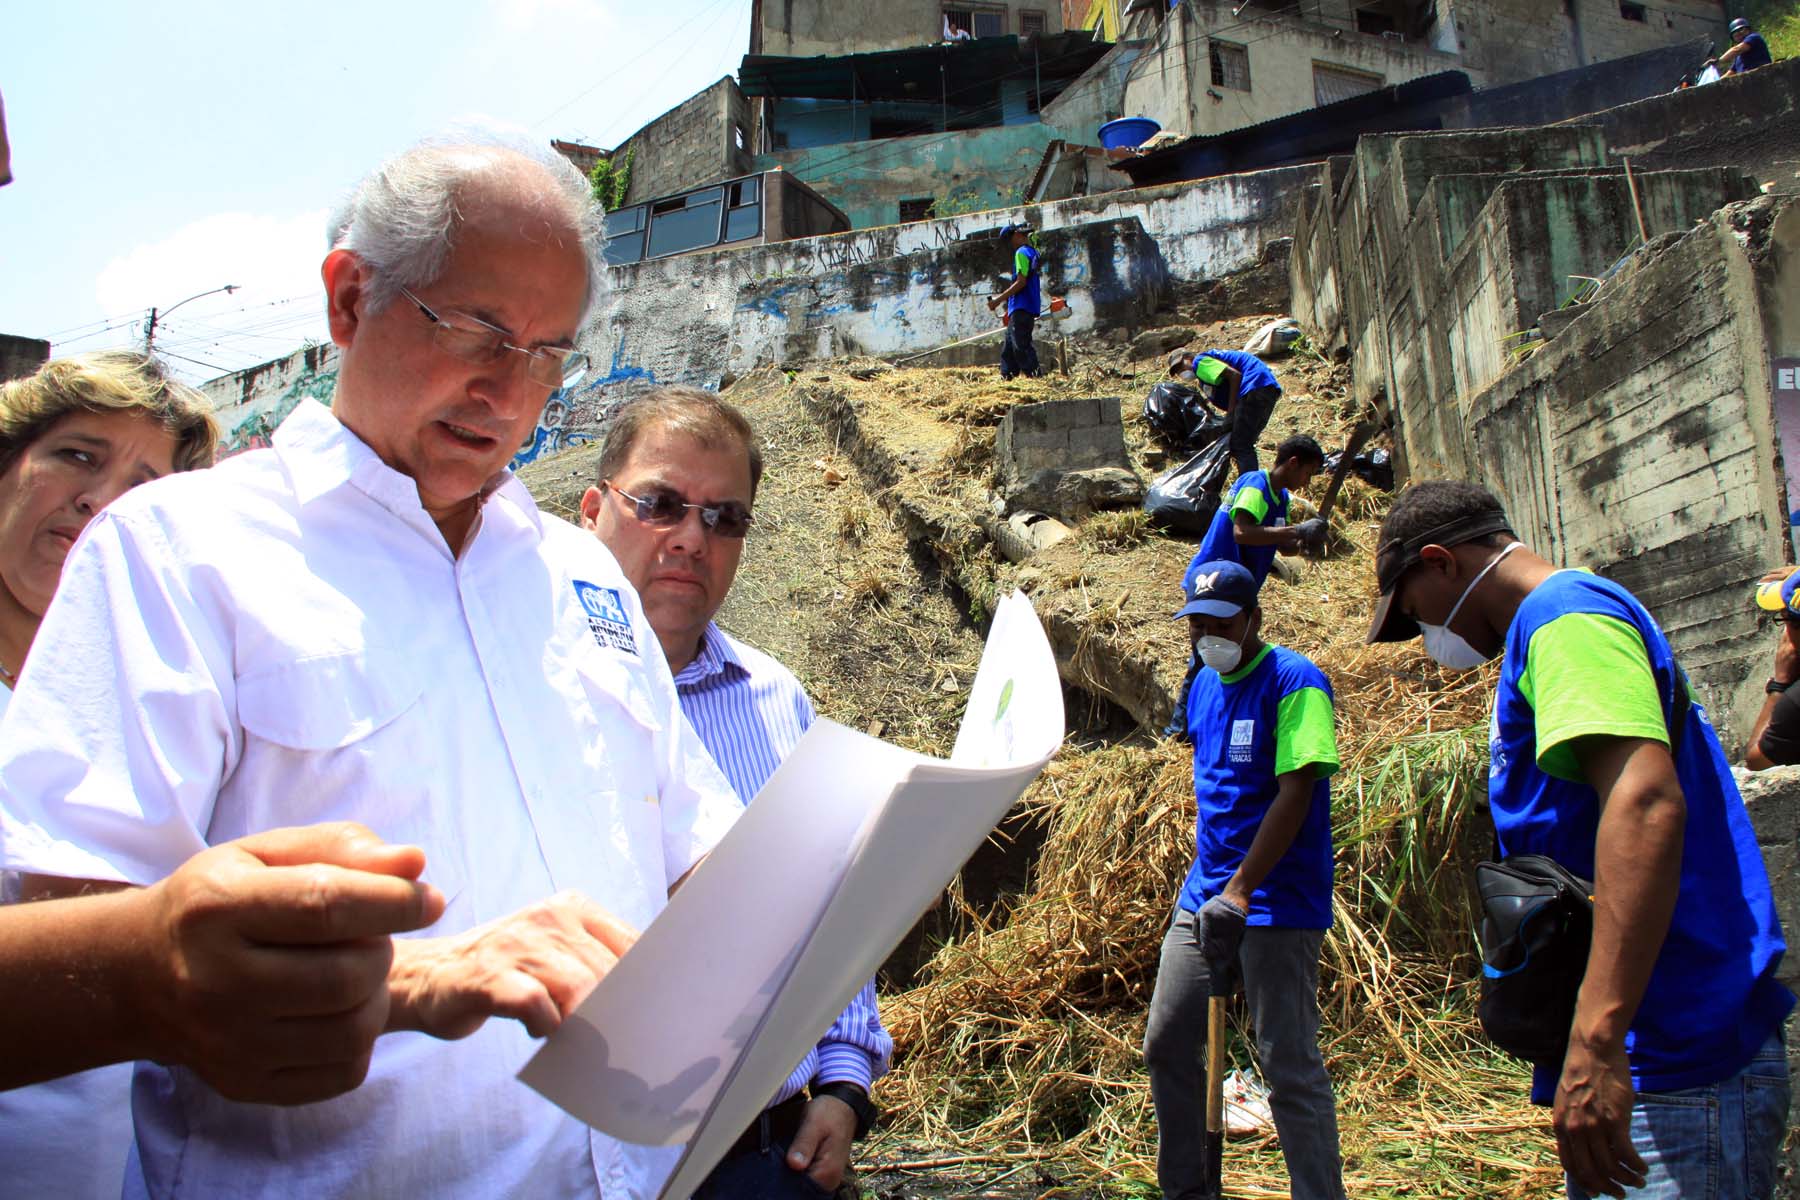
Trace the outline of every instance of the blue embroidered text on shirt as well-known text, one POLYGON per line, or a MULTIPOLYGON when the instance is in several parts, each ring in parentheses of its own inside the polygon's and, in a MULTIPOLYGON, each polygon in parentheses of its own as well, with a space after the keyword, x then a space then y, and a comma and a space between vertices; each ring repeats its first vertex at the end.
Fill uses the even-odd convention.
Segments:
POLYGON ((623 603, 621 594, 617 589, 600 587, 585 581, 574 580, 574 588, 588 620, 589 626, 600 646, 613 648, 637 655, 638 651, 630 621, 623 603))

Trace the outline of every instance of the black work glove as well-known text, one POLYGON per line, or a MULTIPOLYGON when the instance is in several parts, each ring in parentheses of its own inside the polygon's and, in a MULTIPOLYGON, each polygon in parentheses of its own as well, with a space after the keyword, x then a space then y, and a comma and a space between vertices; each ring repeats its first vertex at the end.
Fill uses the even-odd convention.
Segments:
POLYGON ((1220 894, 1207 901, 1196 915, 1197 939, 1214 982, 1213 991, 1223 993, 1234 991, 1238 976, 1238 954, 1246 929, 1247 913, 1220 894))
POLYGON ((1302 538, 1302 547, 1307 554, 1318 555, 1324 550, 1329 526, 1323 518, 1314 517, 1301 522, 1293 527, 1302 538))

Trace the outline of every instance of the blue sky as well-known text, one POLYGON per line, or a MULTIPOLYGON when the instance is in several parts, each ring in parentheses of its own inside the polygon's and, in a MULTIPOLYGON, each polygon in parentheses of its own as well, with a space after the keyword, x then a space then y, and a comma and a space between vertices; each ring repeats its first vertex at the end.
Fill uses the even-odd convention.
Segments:
POLYGON ((414 139, 462 120, 493 120, 531 133, 608 147, 736 67, 747 47, 750 0, 448 0, 433 5, 404 0, 286 4, 181 0, 165 5, 57 0, 9 5, 0 69, 15 181, 0 190, 0 332, 51 339, 56 353, 141 343, 143 312, 228 283, 241 290, 184 304, 156 337, 191 382, 283 355, 310 337, 325 340, 318 272, 327 211, 361 174, 414 139))

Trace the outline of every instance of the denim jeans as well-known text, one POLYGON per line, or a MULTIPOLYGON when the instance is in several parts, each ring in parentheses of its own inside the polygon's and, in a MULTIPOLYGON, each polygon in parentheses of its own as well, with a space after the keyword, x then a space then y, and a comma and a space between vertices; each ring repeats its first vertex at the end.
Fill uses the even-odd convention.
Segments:
POLYGON ((1264 386, 1241 394, 1237 400, 1228 437, 1229 450, 1240 475, 1259 469, 1256 447, 1257 440, 1263 431, 1281 394, 1281 389, 1276 386, 1264 386))
POLYGON ((693 1200, 823 1200, 834 1195, 815 1184, 803 1171, 792 1170, 785 1162, 787 1147, 778 1142, 771 1142, 767 1149, 744 1151, 728 1156, 693 1194, 693 1200))
MULTIPOLYGON (((1334 1097, 1318 1046, 1317 968, 1325 931, 1256 927, 1247 929, 1238 956, 1256 1044, 1291 1185, 1292 1200, 1344 1200, 1334 1097)), ((1152 998, 1144 1050, 1158 1126, 1158 1182, 1165 1200, 1188 1200, 1205 1194, 1205 1061, 1210 973, 1197 941, 1196 916, 1178 908, 1164 941, 1152 998)))
POLYGON ((1039 361, 1033 341, 1033 330, 1038 314, 1015 310, 1010 315, 1001 353, 1001 375, 1004 380, 1019 375, 1035 377, 1040 375, 1039 361))
MULTIPOLYGON (((1781 1144, 1788 1122, 1790 1085, 1784 1041, 1777 1030, 1743 1071, 1719 1083, 1679 1091, 1638 1093, 1632 1112, 1630 1132, 1634 1147, 1648 1166, 1646 1186, 1626 1192, 1630 1200, 1768 1200, 1773 1192, 1781 1144)), ((1569 1200, 1590 1200, 1589 1195, 1572 1179, 1566 1179, 1569 1200)))

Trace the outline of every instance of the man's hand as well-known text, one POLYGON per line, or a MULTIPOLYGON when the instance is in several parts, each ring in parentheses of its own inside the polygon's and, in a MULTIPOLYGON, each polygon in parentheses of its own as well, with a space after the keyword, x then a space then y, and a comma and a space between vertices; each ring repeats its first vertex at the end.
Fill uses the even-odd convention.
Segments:
POLYGON ((1237 957, 1245 932, 1248 907, 1222 893, 1205 902, 1197 915, 1198 935, 1201 949, 1211 972, 1223 973, 1235 979, 1237 957))
POLYGON ((1790 684, 1800 679, 1800 621, 1784 618, 1781 622, 1782 630, 1775 652, 1773 674, 1774 680, 1790 684))
POLYGON ((451 937, 399 941, 389 982, 391 1005, 388 1030, 418 1030, 442 1039, 459 1039, 475 1032, 491 1015, 519 1019, 533 1037, 547 1036, 580 1003, 636 940, 637 932, 579 893, 565 892, 499 919, 451 937))
POLYGON ((137 986, 153 1057, 189 1067, 228 1099, 295 1105, 329 1098, 360 1085, 388 1016, 387 974, 394 953, 389 935, 428 926, 442 914, 445 898, 419 879, 426 861, 418 847, 387 845, 361 824, 334 823, 268 831, 208 849, 127 901, 146 916, 137 986))
POLYGON ((1643 1186, 1647 1167, 1630 1140, 1630 1119, 1635 1096, 1623 1043, 1597 1045, 1572 1035, 1554 1102, 1553 1122, 1560 1160, 1566 1171, 1589 1193, 1623 1197, 1625 1188, 1643 1186))
POLYGON ((833 1096, 826 1095, 811 1099, 804 1110, 801 1123, 787 1154, 787 1165, 793 1170, 804 1171, 813 1182, 827 1192, 834 1192, 841 1183, 850 1158, 851 1147, 857 1124, 855 1113, 849 1105, 833 1096))
POLYGON ((1001 301, 1001 297, 997 295, 991 296, 987 299, 987 305, 990 311, 996 311, 1001 301))

